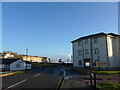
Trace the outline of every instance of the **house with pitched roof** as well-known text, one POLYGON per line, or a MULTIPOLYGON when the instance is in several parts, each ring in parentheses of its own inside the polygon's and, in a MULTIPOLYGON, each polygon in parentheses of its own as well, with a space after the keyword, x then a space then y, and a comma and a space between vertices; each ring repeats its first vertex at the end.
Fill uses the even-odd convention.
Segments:
POLYGON ((12 71, 17 70, 22 70, 31 69, 31 64, 28 62, 26 62, 20 59, 16 59, 13 58, 9 59, 1 59, 0 62, 0 69, 3 71, 10 71, 8 70, 12 71))

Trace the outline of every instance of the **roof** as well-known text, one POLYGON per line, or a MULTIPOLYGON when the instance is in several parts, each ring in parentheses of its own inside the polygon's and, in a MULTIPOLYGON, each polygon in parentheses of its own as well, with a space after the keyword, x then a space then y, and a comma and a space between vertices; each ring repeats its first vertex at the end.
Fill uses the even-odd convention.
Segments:
POLYGON ((72 41, 71 43, 72 43, 79 40, 83 39, 87 39, 92 37, 103 36, 111 35, 114 36, 120 36, 119 34, 109 33, 108 34, 106 33, 101 32, 101 33, 94 34, 82 37, 81 37, 77 39, 72 41))
POLYGON ((27 61, 23 61, 27 64, 31 64, 31 62, 27 61))
POLYGON ((0 59, 0 64, 10 64, 20 59, 0 59))

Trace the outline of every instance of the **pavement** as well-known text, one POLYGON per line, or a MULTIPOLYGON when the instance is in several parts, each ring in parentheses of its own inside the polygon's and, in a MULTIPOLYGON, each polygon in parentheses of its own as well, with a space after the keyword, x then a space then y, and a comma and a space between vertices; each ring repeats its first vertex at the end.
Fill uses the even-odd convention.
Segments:
POLYGON ((51 90, 55 89, 59 81, 61 76, 61 72, 60 68, 35 68, 31 70, 26 72, 27 73, 21 74, 17 74, 12 76, 2 77, 2 88, 3 90, 14 89, 24 89, 28 88, 31 89, 29 88, 34 89, 41 88, 42 90, 42 88, 46 89, 44 88, 53 89, 51 90))
POLYGON ((68 70, 64 70, 66 71, 66 76, 65 76, 63 84, 61 88, 64 89, 71 90, 72 89, 76 90, 81 89, 91 89, 90 86, 90 84, 89 75, 85 75, 72 71, 68 70))

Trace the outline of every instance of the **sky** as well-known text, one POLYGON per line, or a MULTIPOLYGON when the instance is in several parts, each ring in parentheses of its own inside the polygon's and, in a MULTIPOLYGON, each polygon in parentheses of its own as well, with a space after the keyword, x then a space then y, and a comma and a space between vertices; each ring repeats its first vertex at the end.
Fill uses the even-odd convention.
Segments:
POLYGON ((27 47, 28 49, 28 54, 30 55, 41 56, 45 56, 49 57, 53 60, 57 60, 61 58, 65 60, 70 59, 70 55, 72 55, 72 46, 71 41, 83 36, 84 36, 101 32, 110 33, 110 32, 117 33, 118 33, 118 3, 116 2, 78 2, 28 2, 3 2, 2 5, 2 49, 0 52, 5 51, 11 51, 15 52, 19 54, 25 54, 26 50, 27 47))

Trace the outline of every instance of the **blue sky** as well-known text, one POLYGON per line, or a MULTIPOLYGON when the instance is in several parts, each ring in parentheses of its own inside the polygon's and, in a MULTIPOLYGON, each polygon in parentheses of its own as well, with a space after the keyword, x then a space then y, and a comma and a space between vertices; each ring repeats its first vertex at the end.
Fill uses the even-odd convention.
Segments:
POLYGON ((77 3, 69 2, 61 2, 56 3, 50 2, 42 3, 44 2, 23 2, 5 3, 4 1, 3 5, 2 10, 3 21, 2 19, 3 32, 2 33, 3 37, 2 41, 3 47, 2 51, 11 51, 16 52, 20 54, 25 54, 25 49, 28 48, 29 50, 29 55, 46 56, 51 57, 55 59, 60 56, 66 57, 72 54, 72 50, 71 41, 80 37, 83 36, 100 32, 105 32, 105 33, 109 32, 118 33, 118 11, 117 2, 106 2, 108 3, 102 2, 95 2, 84 2, 86 3, 81 2, 77 3))

